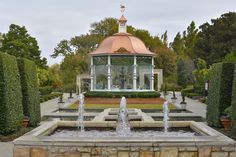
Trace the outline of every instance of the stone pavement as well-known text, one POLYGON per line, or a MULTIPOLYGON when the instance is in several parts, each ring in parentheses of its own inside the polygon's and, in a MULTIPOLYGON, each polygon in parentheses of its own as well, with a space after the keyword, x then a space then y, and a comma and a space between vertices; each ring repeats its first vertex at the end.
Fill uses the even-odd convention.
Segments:
MULTIPOLYGON (((59 108, 59 104, 58 103, 59 98, 55 98, 57 99, 54 99, 44 102, 40 104, 41 108, 41 117, 43 117, 43 116, 52 112, 58 109, 59 108)), ((77 95, 73 94, 73 97, 75 98, 69 99, 68 100, 69 94, 70 93, 64 93, 63 96, 63 100, 65 103, 60 106, 61 107, 66 107, 77 100, 77 95)))
MULTIPOLYGON (((59 106, 58 105, 58 98, 56 98, 51 100, 50 100, 46 102, 44 102, 40 104, 41 110, 41 117, 46 114, 51 112, 57 110, 59 106)), ((0 157, 13 157, 13 143, 11 142, 0 142, 0 157)), ((73 96, 75 98, 71 99, 68 99, 69 95, 69 93, 64 93, 64 97, 63 101, 65 102, 62 107, 65 107, 69 105, 77 100, 77 97, 74 93, 73 96)))
POLYGON ((11 142, 0 142, 0 157, 12 157, 13 155, 13 143, 11 142))
MULTIPOLYGON (((185 97, 185 101, 187 104, 187 105, 186 109, 204 118, 206 118, 206 106, 207 108, 206 104, 202 103, 197 100, 193 100, 189 98, 185 97)), ((166 99, 167 100, 173 103, 177 108, 181 108, 180 102, 182 101, 181 93, 180 92, 176 92, 176 96, 177 98, 176 100, 172 100, 171 98, 173 95, 173 93, 172 92, 168 92, 168 96, 167 94, 166 99)), ((163 95, 163 93, 161 97, 165 97, 163 95)))

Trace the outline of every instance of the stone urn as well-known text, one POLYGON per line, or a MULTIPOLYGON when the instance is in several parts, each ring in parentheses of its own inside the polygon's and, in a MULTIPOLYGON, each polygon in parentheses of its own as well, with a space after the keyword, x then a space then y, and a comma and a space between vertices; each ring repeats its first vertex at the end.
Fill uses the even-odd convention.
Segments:
POLYGON ((232 127, 232 123, 231 119, 225 116, 222 116, 220 119, 225 131, 230 131, 232 127))

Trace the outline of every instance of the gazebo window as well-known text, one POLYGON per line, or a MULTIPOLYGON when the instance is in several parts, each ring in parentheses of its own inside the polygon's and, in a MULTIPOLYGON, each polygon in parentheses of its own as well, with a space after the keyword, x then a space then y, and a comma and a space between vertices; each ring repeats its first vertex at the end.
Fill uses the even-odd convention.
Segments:
POLYGON ((108 88, 107 85, 107 56, 99 56, 97 57, 93 57, 94 73, 94 88, 98 90, 104 90, 108 88))
POLYGON ((150 90, 151 88, 151 83, 152 67, 152 57, 144 56, 138 56, 137 59, 137 89, 140 90, 150 90))
POLYGON ((133 88, 133 65, 134 61, 133 56, 111 56, 111 90, 132 90, 133 88))

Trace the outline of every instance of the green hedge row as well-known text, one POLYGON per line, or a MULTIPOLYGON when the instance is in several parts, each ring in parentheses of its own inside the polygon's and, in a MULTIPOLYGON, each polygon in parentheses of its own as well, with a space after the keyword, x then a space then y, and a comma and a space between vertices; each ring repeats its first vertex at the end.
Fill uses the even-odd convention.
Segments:
POLYGON ((40 109, 39 90, 37 82, 37 76, 36 65, 34 62, 24 58, 20 58, 16 61, 18 61, 18 66, 20 74, 21 79, 21 83, 23 100, 23 106, 24 116, 28 116, 30 119, 30 125, 33 126, 37 126, 37 125, 40 121, 41 117, 40 113, 40 109))
POLYGON ((12 133, 20 129, 21 125, 21 122, 23 118, 22 97, 21 85, 19 71, 17 65, 17 61, 15 57, 0 52, 0 134, 5 135, 12 133))
POLYGON ((113 98, 121 98, 123 96, 129 98, 155 98, 160 97, 160 93, 156 91, 148 92, 99 92, 91 91, 84 94, 86 95, 84 96, 89 97, 96 97, 113 98))
POLYGON ((176 85, 172 83, 164 83, 166 84, 162 84, 161 89, 161 91, 181 91, 182 87, 178 85, 176 85))
POLYGON ((47 95, 44 95, 40 97, 40 102, 44 102, 58 97, 61 96, 61 93, 57 92, 53 92, 47 95))
POLYGON ((52 93, 53 89, 53 87, 51 86, 47 86, 43 87, 39 87, 40 95, 46 95, 52 93))
POLYGON ((212 126, 219 127, 220 125, 220 117, 223 113, 226 108, 231 105, 231 100, 232 86, 233 78, 234 64, 232 63, 217 63, 212 66, 211 74, 210 78, 209 87, 209 92, 207 104, 207 120, 208 124, 212 126))
MULTIPOLYGON (((232 107, 232 112, 235 113, 236 113, 236 64, 234 64, 234 73, 233 80, 232 95, 232 99, 231 103, 232 107)), ((236 114, 233 114, 232 120, 233 124, 233 130, 236 134, 236 114)))

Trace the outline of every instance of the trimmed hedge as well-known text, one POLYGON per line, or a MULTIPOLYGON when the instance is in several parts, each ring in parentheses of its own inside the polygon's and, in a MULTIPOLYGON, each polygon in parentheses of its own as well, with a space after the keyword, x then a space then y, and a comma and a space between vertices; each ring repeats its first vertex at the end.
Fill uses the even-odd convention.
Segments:
POLYGON ((212 66, 212 68, 209 85, 209 92, 207 104, 207 121, 210 126, 220 127, 221 126, 220 122, 220 118, 223 114, 224 110, 229 106, 231 105, 231 98, 232 88, 233 76, 234 64, 232 63, 217 63, 212 66))
POLYGON ((37 125, 40 121, 41 117, 40 112, 40 105, 39 90, 37 82, 37 76, 36 65, 34 62, 24 58, 20 58, 16 61, 18 61, 18 66, 20 73, 21 79, 21 83, 23 99, 23 107, 24 115, 29 117, 31 119, 30 120, 29 124, 32 126, 37 126, 37 125))
POLYGON ((86 95, 84 96, 89 97, 95 97, 112 98, 121 98, 123 96, 129 98, 155 98, 160 97, 160 93, 156 91, 146 92, 102 92, 104 91, 99 92, 91 91, 84 94, 86 95))
POLYGON ((17 66, 17 62, 15 57, 0 52, 0 134, 5 135, 7 135, 19 130, 21 126, 21 124, 23 117, 22 100, 22 96, 20 80, 19 71, 17 66))
POLYGON ((162 83, 161 90, 162 91, 181 91, 182 87, 178 85, 176 85, 173 83, 164 83, 163 85, 162 83))
POLYGON ((62 93, 57 92, 53 92, 47 95, 44 95, 40 97, 40 102, 44 102, 58 97, 62 95, 62 93))
POLYGON ((46 86, 42 87, 39 87, 40 95, 47 95, 51 93, 52 93, 53 89, 52 86, 46 86))
MULTIPOLYGON (((232 95, 232 99, 231 103, 232 107, 232 112, 235 113, 236 113, 236 64, 234 64, 234 74, 233 78, 234 76, 233 80, 232 95)), ((233 114, 232 120, 233 124, 233 130, 236 134, 236 114, 233 114)))

